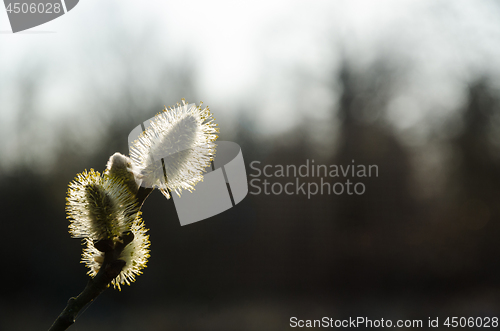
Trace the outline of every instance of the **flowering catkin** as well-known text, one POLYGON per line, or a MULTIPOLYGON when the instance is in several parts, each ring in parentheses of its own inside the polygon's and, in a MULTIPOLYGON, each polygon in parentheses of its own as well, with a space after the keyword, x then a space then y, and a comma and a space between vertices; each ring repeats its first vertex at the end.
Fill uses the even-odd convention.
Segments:
MULTIPOLYGON (((121 285, 129 285, 135 281, 135 277, 142 273, 141 269, 145 268, 149 257, 149 245, 150 247, 149 235, 146 235, 147 230, 144 225, 139 214, 132 224, 130 230, 134 236, 132 242, 128 244, 120 254, 119 259, 124 261, 125 264, 119 275, 110 283, 121 291, 121 285)), ((89 268, 88 275, 94 277, 100 269, 104 260, 104 253, 99 251, 94 245, 93 241, 87 238, 85 241, 86 245, 82 257, 82 262, 89 268)))
POLYGON ((70 223, 69 227, 72 237, 84 239, 85 247, 82 256, 82 261, 89 269, 88 274, 94 278, 107 261, 124 263, 121 271, 111 282, 115 288, 121 289, 121 285, 130 285, 146 266, 149 255, 149 236, 142 220, 137 199, 140 185, 149 188, 158 188, 168 199, 174 190, 179 196, 183 188, 191 191, 196 183, 203 179, 203 173, 214 157, 218 130, 208 107, 188 105, 183 98, 182 103, 155 116, 150 125, 131 146, 131 158, 118 153, 112 155, 103 174, 91 169, 80 174, 69 185, 66 210, 70 223))
POLYGON ((170 198, 170 191, 175 191, 179 196, 183 188, 191 191, 196 183, 203 179, 202 174, 213 159, 218 130, 208 107, 202 109, 201 106, 188 105, 186 101, 182 98, 182 104, 166 109, 154 117, 149 126, 131 146, 130 156, 135 166, 139 171, 143 186, 157 188, 168 198, 170 198))
POLYGON ((137 208, 135 197, 120 178, 103 175, 91 168, 89 172, 85 171, 77 175, 74 181, 69 184, 66 208, 68 216, 71 222, 69 226, 70 234, 75 238, 87 238, 94 240, 109 239, 120 235, 129 229, 135 217, 135 212, 137 208))
POLYGON ((139 187, 133 165, 127 157, 116 152, 109 160, 105 171, 102 175, 92 169, 77 175, 74 181, 69 184, 66 209, 70 223, 70 234, 75 238, 83 238, 85 246, 81 262, 89 268, 88 274, 94 278, 104 262, 105 254, 103 248, 112 249, 125 244, 117 259, 123 261, 124 265, 118 276, 111 281, 114 287, 120 289, 120 285, 130 284, 146 265, 149 254, 150 242, 137 204, 136 195, 139 187), (123 236, 130 232, 133 239, 127 245, 123 236), (101 246, 96 245, 101 242, 101 246))

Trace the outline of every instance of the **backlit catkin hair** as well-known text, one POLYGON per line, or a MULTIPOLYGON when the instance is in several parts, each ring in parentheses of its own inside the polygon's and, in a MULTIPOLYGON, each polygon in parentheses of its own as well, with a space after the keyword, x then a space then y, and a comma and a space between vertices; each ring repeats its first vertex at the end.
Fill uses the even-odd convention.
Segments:
POLYGON ((168 198, 170 198, 170 191, 175 191, 179 196, 183 188, 191 191, 196 183, 202 180, 205 169, 213 159, 215 152, 215 142, 218 130, 208 107, 189 105, 182 98, 182 104, 166 109, 154 117, 149 126, 132 145, 130 156, 136 167, 139 171, 143 186, 157 188, 168 198))

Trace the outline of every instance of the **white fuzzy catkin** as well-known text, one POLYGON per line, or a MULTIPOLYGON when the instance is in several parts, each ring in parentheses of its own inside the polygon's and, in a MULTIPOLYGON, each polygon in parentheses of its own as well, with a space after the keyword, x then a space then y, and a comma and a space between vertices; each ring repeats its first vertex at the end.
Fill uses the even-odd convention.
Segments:
POLYGON ((208 107, 188 105, 186 101, 182 98, 182 104, 166 109, 154 117, 149 126, 132 145, 130 157, 139 171, 143 186, 157 188, 168 198, 170 198, 170 192, 174 191, 180 196, 182 189, 193 190, 196 183, 203 179, 203 173, 212 160, 215 154, 215 141, 217 137, 218 130, 208 107))
POLYGON ((124 232, 129 230, 134 220, 137 208, 135 197, 130 191, 124 181, 116 177, 111 177, 107 175, 102 175, 91 168, 89 172, 85 171, 77 175, 74 181, 69 184, 66 207, 67 213, 67 217, 70 221, 69 229, 73 238, 88 238, 92 240, 98 240, 111 238, 119 236, 124 232))

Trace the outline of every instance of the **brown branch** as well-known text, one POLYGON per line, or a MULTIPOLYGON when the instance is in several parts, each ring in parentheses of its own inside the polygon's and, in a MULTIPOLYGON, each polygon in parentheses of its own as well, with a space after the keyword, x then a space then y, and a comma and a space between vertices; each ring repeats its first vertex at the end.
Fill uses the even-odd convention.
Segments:
MULTIPOLYGON (((65 330, 72 325, 81 309, 91 302, 108 287, 111 281, 118 276, 125 265, 125 261, 119 259, 119 257, 124 248, 132 241, 134 237, 133 233, 129 231, 124 233, 120 238, 121 240, 117 242, 115 246, 106 251, 103 263, 99 271, 95 277, 90 279, 84 290, 76 297, 70 298, 66 307, 54 322, 49 331, 60 331, 65 330)), ((105 247, 106 245, 100 245, 96 243, 99 247, 105 247)))

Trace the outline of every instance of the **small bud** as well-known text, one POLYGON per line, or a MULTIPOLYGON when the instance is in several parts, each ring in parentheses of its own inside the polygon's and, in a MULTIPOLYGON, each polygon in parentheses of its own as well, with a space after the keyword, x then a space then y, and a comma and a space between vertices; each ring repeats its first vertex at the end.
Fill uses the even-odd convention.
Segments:
POLYGON ((133 194, 137 193, 139 187, 140 181, 138 178, 139 170, 135 166, 131 160, 131 159, 119 153, 115 153, 109 158, 106 169, 104 173, 109 176, 117 179, 122 181, 133 194))
POLYGON ((132 242, 134 238, 134 235, 132 231, 125 231, 120 238, 123 243, 123 246, 125 246, 132 242))
POLYGON ((113 241, 110 239, 100 239, 102 240, 94 241, 94 247, 101 252, 107 252, 111 251, 114 247, 113 241))
MULTIPOLYGON (((147 261, 149 257, 149 245, 150 247, 149 237, 146 233, 147 231, 141 218, 139 212, 132 224, 129 231, 122 232, 122 235, 113 239, 115 244, 113 249, 117 250, 122 249, 120 254, 117 258, 125 263, 120 269, 121 270, 111 282, 115 288, 121 289, 121 285, 125 284, 129 285, 135 280, 135 276, 141 274, 141 270, 146 267, 147 261)), ((90 269, 88 273, 93 278, 98 272, 103 264, 102 254, 95 246, 92 240, 86 238, 85 242, 87 246, 84 250, 82 261, 90 269)), ((99 243, 100 241, 95 242, 99 243)))

